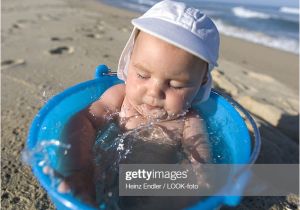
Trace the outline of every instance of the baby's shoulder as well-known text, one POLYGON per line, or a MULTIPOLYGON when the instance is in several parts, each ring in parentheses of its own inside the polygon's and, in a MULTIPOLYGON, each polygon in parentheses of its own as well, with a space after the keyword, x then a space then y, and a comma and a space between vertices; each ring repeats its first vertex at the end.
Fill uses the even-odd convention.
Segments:
POLYGON ((192 130, 203 130, 206 126, 205 127, 205 122, 204 120, 199 113, 195 110, 190 110, 185 117, 184 129, 190 132, 192 130))
POLYGON ((124 99, 125 95, 125 85, 123 84, 120 84, 112 86, 103 93, 98 101, 104 106, 113 110, 118 110, 120 109, 124 99))
POLYGON ((117 97, 118 96, 123 96, 124 99, 125 91, 125 84, 118 84, 116 85, 115 85, 109 88, 105 91, 101 97, 101 98, 109 96, 117 97))

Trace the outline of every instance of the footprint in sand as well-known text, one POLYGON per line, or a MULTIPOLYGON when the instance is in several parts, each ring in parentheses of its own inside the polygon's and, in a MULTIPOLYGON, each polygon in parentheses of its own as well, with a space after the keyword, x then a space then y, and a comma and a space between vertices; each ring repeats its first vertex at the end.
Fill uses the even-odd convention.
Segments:
POLYGON ((9 34, 10 33, 18 32, 18 31, 27 27, 27 25, 18 23, 13 23, 15 24, 12 24, 10 28, 8 30, 9 34))
POLYGON ((57 55, 66 54, 70 54, 74 53, 74 49, 73 47, 65 46, 59 46, 61 47, 54 48, 49 50, 48 53, 52 55, 57 55))
POLYGON ((16 29, 25 28, 30 27, 28 26, 32 25, 36 23, 36 21, 28 19, 20 19, 16 21, 12 26, 12 28, 16 29))
POLYGON ((25 25, 17 23, 16 23, 12 25, 13 30, 14 29, 18 29, 25 28, 25 25))
POLYGON ((25 64, 25 60, 23 59, 19 59, 13 60, 9 59, 7 60, 1 61, 1 69, 5 69, 9 68, 14 67, 25 64))
POLYGON ((71 37, 63 37, 65 38, 57 37, 51 37, 51 41, 73 41, 73 38, 71 37))
POLYGON ((31 25, 36 23, 34 22, 36 21, 24 19, 19 19, 21 20, 18 20, 14 23, 13 23, 9 29, 10 32, 12 32, 27 28, 31 25))
POLYGON ((91 38, 97 39, 101 39, 103 36, 99 34, 95 34, 91 33, 90 34, 86 34, 86 37, 91 38))
POLYGON ((46 14, 37 14, 37 16, 39 20, 50 21, 57 21, 60 19, 57 17, 52 15, 46 14))

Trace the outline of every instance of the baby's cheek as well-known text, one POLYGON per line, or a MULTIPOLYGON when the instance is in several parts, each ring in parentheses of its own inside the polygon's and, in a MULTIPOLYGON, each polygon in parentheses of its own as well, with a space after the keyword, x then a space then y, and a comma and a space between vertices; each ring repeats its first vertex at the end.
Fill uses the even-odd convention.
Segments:
POLYGON ((180 114, 183 110, 184 112, 185 106, 185 100, 183 96, 179 95, 169 95, 169 97, 167 97, 166 103, 168 111, 173 112, 171 113, 180 114))
POLYGON ((172 98, 174 99, 172 103, 174 104, 174 108, 176 108, 178 113, 181 113, 188 110, 191 106, 192 102, 194 98, 194 91, 190 90, 185 90, 185 91, 178 94, 174 97, 172 98))
POLYGON ((126 95, 133 100, 139 102, 141 101, 145 91, 144 90, 143 86, 139 84, 133 83, 129 84, 128 83, 126 90, 126 95), (136 85, 131 85, 134 84, 136 85))

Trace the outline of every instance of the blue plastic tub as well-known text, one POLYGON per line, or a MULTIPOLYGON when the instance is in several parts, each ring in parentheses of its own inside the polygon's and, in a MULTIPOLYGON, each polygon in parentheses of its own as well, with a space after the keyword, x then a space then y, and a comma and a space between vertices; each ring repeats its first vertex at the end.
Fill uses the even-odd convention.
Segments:
MULTIPOLYGON (((238 104, 230 98, 213 89, 209 100, 194 107, 201 115, 205 120, 209 130, 208 132, 214 135, 222 136, 223 145, 226 145, 231 157, 228 163, 237 164, 251 164, 256 160, 260 147, 260 138, 258 130, 255 123, 249 114, 238 104), (254 132, 254 137, 251 137, 244 120, 239 113, 243 113, 245 119, 248 120, 254 132)), ((101 65, 96 68, 95 79, 82 83, 70 88, 55 96, 45 104, 36 116, 33 122, 29 132, 27 144, 27 149, 32 150, 43 140, 59 139, 64 126, 71 116, 87 106, 94 101, 98 99, 105 90, 116 84, 123 83, 115 75, 111 75, 108 68, 104 65, 101 65)), ((50 177, 42 173, 42 168, 37 162, 32 165, 33 172, 41 184, 46 190, 50 198, 58 209, 95 209, 75 198, 71 193, 65 194, 59 193, 52 187, 50 177)), ((188 209, 214 209, 224 205, 234 206, 239 204, 240 200, 240 196, 211 196, 188 209)), ((235 185, 232 183, 223 187, 224 192, 234 192, 238 195, 242 195, 243 189, 247 182, 249 174, 245 170, 245 173, 240 173, 235 185)), ((51 165, 55 168, 57 161, 57 155, 52 151, 49 155, 51 161, 51 165)), ((215 136, 210 136, 211 140, 215 136)), ((221 147, 216 149, 222 150, 221 147)))

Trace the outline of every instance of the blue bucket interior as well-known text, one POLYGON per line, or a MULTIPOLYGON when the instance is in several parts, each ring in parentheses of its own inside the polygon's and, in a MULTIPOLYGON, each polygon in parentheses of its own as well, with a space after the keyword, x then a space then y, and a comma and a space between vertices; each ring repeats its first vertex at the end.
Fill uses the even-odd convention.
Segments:
MULTIPOLYGON (((27 149, 32 149, 41 141, 46 140, 59 139, 63 128, 67 121, 76 113, 98 99, 105 90, 116 84, 123 83, 116 76, 104 75, 92 80, 82 83, 70 88, 55 96, 42 108, 35 118, 30 129, 27 144, 27 149)), ((194 107, 205 120, 208 128, 208 132, 210 136, 210 140, 219 142, 218 146, 213 148, 214 155, 222 152, 226 146, 229 158, 225 159, 219 163, 244 164, 249 163, 251 152, 251 142, 249 133, 244 121, 240 115, 232 105, 224 98, 215 92, 212 92, 208 101, 195 106, 194 107)), ((31 166, 35 175, 45 189, 52 200, 58 209, 95 209, 75 198, 71 193, 65 194, 58 193, 51 185, 51 181, 49 176, 43 174, 41 166, 35 165, 31 166)), ((237 205, 239 201, 239 196, 211 196, 195 205, 191 209, 213 209, 223 204, 232 205, 237 205)), ((52 168, 58 167, 58 159, 55 152, 49 154, 52 168)), ((246 182, 246 180, 241 180, 241 182, 246 182)), ((234 189, 225 189, 229 191, 234 189)))

